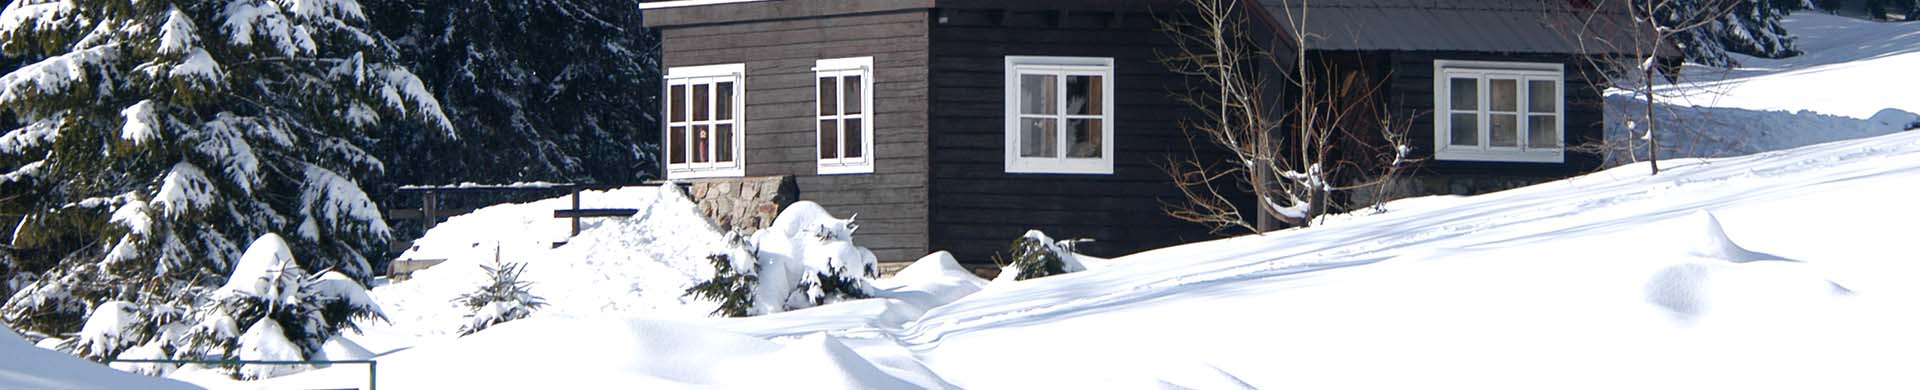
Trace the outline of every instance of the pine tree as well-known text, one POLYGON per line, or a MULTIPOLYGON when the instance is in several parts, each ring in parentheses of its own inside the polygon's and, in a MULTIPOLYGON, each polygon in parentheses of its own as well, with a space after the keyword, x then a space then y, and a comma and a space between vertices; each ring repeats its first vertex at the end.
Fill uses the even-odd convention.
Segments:
POLYGON ((25 124, 0 136, 0 200, 0 238, 10 244, 25 271, 41 276, 12 295, 0 312, 15 328, 55 334, 75 331, 89 310, 112 300, 149 304, 186 301, 201 287, 220 285, 244 242, 269 233, 285 232, 306 273, 331 269, 358 283, 371 279, 367 256, 381 253, 390 234, 378 210, 358 184, 385 172, 385 164, 366 150, 384 126, 405 122, 451 139, 453 129, 436 100, 414 74, 395 63, 392 43, 368 27, 365 13, 355 0, 16 0, 0 14, 0 48, 26 64, 0 78, 0 109, 25 124))
POLYGON ((639 6, 632 0, 577 1, 557 0, 367 0, 378 28, 396 40, 400 53, 439 95, 456 127, 467 131, 459 142, 404 136, 381 140, 381 154, 388 157, 392 182, 413 184, 498 183, 533 181, 628 183, 654 178, 656 171, 659 74, 657 34, 641 27, 639 6))
MULTIPOLYGON (((1737 65, 1727 53, 1731 52, 1764 58, 1785 58, 1802 53, 1794 46, 1794 38, 1779 22, 1793 10, 1805 8, 1805 0, 1745 0, 1740 2, 1710 25, 1699 29, 1684 31, 1676 35, 1676 44, 1684 51, 1689 62, 1723 67, 1737 65)), ((1654 18, 1664 24, 1687 19, 1689 15, 1717 10, 1705 9, 1700 0, 1647 0, 1670 2, 1671 6, 1664 8, 1667 14, 1654 18)))
POLYGON ((489 283, 481 286, 477 291, 460 295, 453 301, 468 308, 471 312, 466 317, 471 321, 459 329, 459 335, 463 336, 478 332, 494 325, 528 317, 535 311, 546 305, 544 300, 530 292, 531 282, 520 280, 521 273, 525 270, 525 263, 501 263, 496 250, 496 257, 492 265, 480 265, 487 274, 489 283))

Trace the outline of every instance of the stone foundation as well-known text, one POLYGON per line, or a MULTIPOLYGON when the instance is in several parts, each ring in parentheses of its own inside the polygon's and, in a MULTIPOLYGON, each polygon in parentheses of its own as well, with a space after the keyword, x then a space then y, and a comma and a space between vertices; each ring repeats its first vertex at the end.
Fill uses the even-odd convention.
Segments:
POLYGON ((737 231, 743 235, 749 235, 769 226, 782 210, 798 198, 797 186, 791 176, 765 176, 761 177, 698 179, 689 181, 689 191, 705 216, 723 230, 737 231))

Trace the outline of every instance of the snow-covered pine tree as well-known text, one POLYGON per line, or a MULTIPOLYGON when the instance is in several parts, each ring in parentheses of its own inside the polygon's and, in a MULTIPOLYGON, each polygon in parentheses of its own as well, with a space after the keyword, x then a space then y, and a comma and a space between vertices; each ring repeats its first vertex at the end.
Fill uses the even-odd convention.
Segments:
POLYGON ((463 182, 504 183, 527 181, 626 183, 654 178, 658 128, 655 121, 660 78, 657 33, 641 27, 639 6, 632 0, 366 0, 376 27, 395 40, 399 51, 438 96, 463 137, 457 142, 401 135, 382 140, 380 154, 387 162, 392 183, 447 184, 463 182))
POLYGON ((369 28, 362 7, 353 0, 16 0, 0 14, 0 49, 28 63, 0 78, 0 108, 25 124, 0 135, 0 200, 0 234, 27 271, 41 276, 12 295, 0 313, 14 328, 59 335, 77 330, 89 311, 111 300, 148 304, 186 301, 202 287, 220 285, 243 243, 270 232, 287 232, 308 273, 332 268, 357 283, 371 278, 366 256, 382 252, 390 230, 358 183, 384 171, 384 164, 367 151, 376 127, 403 121, 451 138, 453 129, 435 99, 413 73, 394 63, 395 52, 386 38, 369 28))
MULTIPOLYGON (((1765 58, 1782 58, 1800 54, 1794 43, 1794 38, 1779 22, 1793 10, 1808 8, 1807 0, 1742 0, 1711 24, 1702 28, 1678 32, 1674 42, 1685 52, 1687 61, 1721 67, 1737 65, 1727 53, 1738 53, 1765 58)), ((1665 24, 1671 24, 1695 14, 1721 11, 1704 9, 1703 0, 1633 0, 1638 1, 1659 1, 1669 3, 1662 9, 1667 13, 1655 19, 1665 24)))
POLYGON ((715 269, 713 278, 698 283, 684 291, 687 296, 719 302, 719 306, 710 314, 728 317, 746 317, 754 314, 754 288, 759 285, 755 259, 747 258, 737 263, 734 259, 736 254, 724 253, 709 254, 708 259, 715 269))
POLYGON ((525 270, 525 263, 504 263, 500 261, 497 250, 493 265, 480 265, 487 274, 489 283, 482 286, 476 291, 460 295, 453 301, 468 308, 470 312, 466 317, 471 321, 459 329, 459 335, 463 336, 478 332, 494 325, 528 317, 534 312, 545 305, 544 300, 530 293, 531 282, 520 280, 521 273, 525 270))
MULTIPOLYGON (((385 319, 384 315, 360 283, 336 271, 308 272, 284 239, 276 234, 267 234, 252 242, 240 258, 227 282, 212 293, 208 300, 193 305, 192 329, 178 332, 179 336, 152 338, 144 348, 183 358, 236 358, 246 360, 307 360, 319 357, 325 343, 345 329, 359 330, 352 320, 385 319)), ((266 377, 302 370, 300 366, 258 366, 248 365, 231 372, 237 377, 248 379, 266 377)))
POLYGON ((1010 274, 1014 280, 1025 280, 1086 270, 1084 266, 1069 248, 1070 242, 1058 242, 1038 230, 1031 230, 1012 243, 1009 249, 1010 262, 1002 268, 1003 278, 1010 274))

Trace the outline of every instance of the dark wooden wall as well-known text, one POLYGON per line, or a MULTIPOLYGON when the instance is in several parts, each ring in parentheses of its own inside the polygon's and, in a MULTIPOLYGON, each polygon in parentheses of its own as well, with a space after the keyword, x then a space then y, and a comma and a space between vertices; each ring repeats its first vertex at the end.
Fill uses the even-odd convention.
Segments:
POLYGON ((1113 6, 1126 12, 1109 12, 942 8, 936 11, 932 46, 931 139, 931 249, 952 251, 961 262, 988 263, 1029 228, 1039 229, 1056 238, 1092 238, 1098 241, 1080 248, 1095 256, 1114 256, 1180 243, 1212 238, 1205 227, 1164 216, 1161 201, 1177 201, 1179 194, 1159 165, 1171 155, 1189 155, 1189 142, 1176 120, 1189 112, 1170 95, 1184 82, 1156 61, 1156 51, 1171 50, 1146 7, 1113 6), (1008 174, 1004 168, 1004 62, 1006 56, 1111 57, 1115 59, 1115 172, 1110 175, 1049 174, 1008 174))
POLYGON ((665 65, 669 67, 737 63, 745 63, 745 167, 747 176, 795 175, 800 199, 815 201, 841 217, 857 214, 860 227, 854 241, 873 250, 882 261, 914 260, 928 252, 927 100, 928 82, 928 13, 924 10, 899 10, 882 12, 667 27, 662 29, 665 65), (816 176, 815 82, 812 68, 818 59, 874 56, 874 133, 876 165, 873 174, 816 176))
POLYGON ((1518 163, 1496 162, 1440 161, 1432 159, 1435 135, 1434 126, 1433 64, 1436 59, 1455 60, 1561 63, 1565 65, 1566 113, 1565 122, 1566 146, 1600 142, 1603 132, 1604 101, 1587 77, 1590 66, 1584 60, 1567 55, 1511 53, 1446 52, 1361 52, 1386 68, 1375 70, 1385 72, 1390 81, 1385 94, 1396 111, 1408 115, 1416 115, 1410 131, 1414 157, 1427 158, 1421 165, 1419 174, 1438 175, 1488 175, 1557 178, 1580 174, 1597 169, 1601 163, 1599 155, 1568 151, 1563 163, 1518 163))

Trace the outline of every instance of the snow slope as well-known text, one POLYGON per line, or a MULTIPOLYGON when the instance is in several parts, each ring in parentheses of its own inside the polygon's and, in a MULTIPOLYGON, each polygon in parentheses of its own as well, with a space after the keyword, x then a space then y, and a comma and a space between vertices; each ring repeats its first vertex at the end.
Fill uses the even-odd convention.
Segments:
POLYGON ((80 359, 69 354, 40 348, 28 343, 10 328, 0 326, 0 389, 78 390, 83 389, 195 389, 200 388, 183 382, 145 376, 121 371, 80 359))
MULTIPOLYGON (((1669 160, 1658 177, 1635 165, 1556 182, 1481 196, 1422 198, 1388 212, 1308 229, 1184 245, 1113 259, 1104 268, 1028 281, 982 283, 933 255, 901 273, 909 279, 881 285, 899 292, 917 288, 958 300, 885 297, 745 319, 666 320, 613 315, 529 319, 463 339, 433 342, 380 358, 383 388, 560 386, 759 387, 774 385, 847 388, 1915 388, 1920 379, 1907 373, 1920 361, 1920 319, 1911 308, 1920 305, 1920 258, 1911 253, 1909 221, 1920 219, 1920 208, 1906 206, 1920 187, 1920 133, 1905 133, 1734 158, 1669 160)), ((365 379, 349 369, 330 369, 246 385, 273 388, 349 386, 365 379)))
POLYGON ((1920 99, 1911 98, 1920 88, 1920 51, 1920 23, 1897 23, 1877 22, 1813 12, 1797 12, 1784 19, 1781 23, 1798 38, 1797 44, 1806 53, 1780 60, 1735 55, 1741 66, 1731 70, 1694 66, 1685 69, 1685 84, 1664 86, 1662 92, 1683 95, 1682 103, 1693 106, 1726 107, 1760 110, 1808 111, 1867 120, 1889 107, 1911 113, 1920 112, 1920 99))
MULTIPOLYGON (((1789 17, 1782 23, 1798 37, 1798 45, 1807 53, 1786 59, 1771 59, 1732 54, 1742 65, 1734 70, 1689 64, 1684 70, 1682 83, 1657 86, 1661 106, 1654 111, 1662 127, 1663 157, 1720 157, 1741 155, 1900 132, 1920 120, 1920 99, 1909 98, 1920 91, 1920 74, 1910 70, 1920 68, 1920 23, 1883 23, 1803 11, 1789 17)), ((1628 140, 1628 123, 1646 114, 1645 102, 1625 90, 1608 91, 1605 129, 1607 140, 1628 140)), ((1625 156, 1611 156, 1610 161, 1625 162, 1625 156)))

